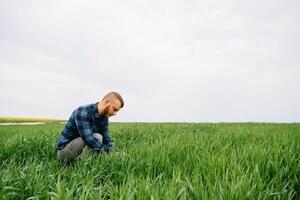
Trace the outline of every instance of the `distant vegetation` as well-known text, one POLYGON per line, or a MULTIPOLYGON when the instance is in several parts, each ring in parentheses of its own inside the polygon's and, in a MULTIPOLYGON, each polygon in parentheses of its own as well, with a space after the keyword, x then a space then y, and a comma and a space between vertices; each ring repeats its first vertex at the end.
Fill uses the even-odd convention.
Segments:
POLYGON ((0 123, 17 122, 63 122, 67 121, 63 119, 59 119, 43 118, 28 118, 12 117, 0 117, 0 123))

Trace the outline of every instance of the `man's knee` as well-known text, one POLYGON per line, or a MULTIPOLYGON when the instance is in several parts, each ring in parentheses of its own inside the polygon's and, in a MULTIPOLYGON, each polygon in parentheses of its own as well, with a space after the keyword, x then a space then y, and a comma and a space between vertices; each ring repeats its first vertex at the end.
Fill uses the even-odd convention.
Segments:
MULTIPOLYGON (((59 151, 58 151, 57 155, 59 159, 62 163, 70 163, 76 160, 74 159, 81 154, 83 151, 83 153, 87 151, 88 148, 81 137, 78 137, 70 142, 65 148, 59 151)), ((99 133, 93 133, 93 137, 95 137, 101 144, 103 140, 103 139, 102 135, 99 133)))
POLYGON ((69 143, 61 150, 59 150, 57 154, 60 161, 64 163, 69 163, 74 161, 77 156, 81 154, 85 146, 85 144, 82 138, 80 137, 78 137, 74 139, 69 143))
POLYGON ((99 133, 93 133, 93 135, 101 144, 103 141, 103 136, 99 133))

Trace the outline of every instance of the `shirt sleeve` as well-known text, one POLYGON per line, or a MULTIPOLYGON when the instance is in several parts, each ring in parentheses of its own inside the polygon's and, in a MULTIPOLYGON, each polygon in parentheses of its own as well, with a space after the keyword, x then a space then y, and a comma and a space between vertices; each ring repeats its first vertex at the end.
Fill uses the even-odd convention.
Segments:
POLYGON ((103 134, 102 133, 103 139, 103 144, 108 145, 109 147, 113 146, 113 141, 110 137, 108 127, 108 120, 105 126, 103 134))
POLYGON ((96 151, 100 151, 101 150, 103 146, 99 141, 99 140, 94 137, 93 136, 93 132, 91 124, 89 117, 89 113, 85 110, 78 110, 78 111, 75 116, 75 122, 78 129, 79 133, 83 140, 85 144, 89 146, 91 148, 96 151))

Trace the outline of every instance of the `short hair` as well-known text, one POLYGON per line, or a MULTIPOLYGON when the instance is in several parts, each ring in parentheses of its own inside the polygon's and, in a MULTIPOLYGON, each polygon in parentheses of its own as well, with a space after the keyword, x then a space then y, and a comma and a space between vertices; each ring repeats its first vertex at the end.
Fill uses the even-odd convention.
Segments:
POLYGON ((123 108, 124 104, 124 103, 123 99, 119 93, 112 91, 105 95, 101 101, 106 100, 110 100, 115 99, 119 100, 119 101, 121 104, 121 108, 123 108))

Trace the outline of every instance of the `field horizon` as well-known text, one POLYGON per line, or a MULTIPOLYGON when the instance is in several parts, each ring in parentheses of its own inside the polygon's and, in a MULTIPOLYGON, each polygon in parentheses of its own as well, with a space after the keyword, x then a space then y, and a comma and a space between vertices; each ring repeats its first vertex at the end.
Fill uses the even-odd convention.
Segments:
MULTIPOLYGON (((197 123, 202 124, 300 124, 300 122, 293 121, 289 122, 284 121, 280 122, 274 121, 119 121, 110 123, 189 123, 193 124, 197 123)), ((55 118, 37 117, 25 117, 5 116, 0 116, 0 123, 13 122, 67 122, 68 119, 55 118)))
POLYGON ((5 116, 0 116, 0 123, 19 122, 65 122, 68 120, 66 119, 50 118, 45 118, 29 117, 21 117, 5 116))

